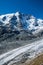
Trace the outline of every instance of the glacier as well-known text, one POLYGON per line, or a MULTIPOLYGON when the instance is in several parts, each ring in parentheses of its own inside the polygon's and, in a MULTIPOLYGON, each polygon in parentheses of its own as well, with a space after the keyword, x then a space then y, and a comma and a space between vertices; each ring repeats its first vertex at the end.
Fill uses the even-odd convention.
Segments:
MULTIPOLYGON (((0 64, 2 65, 8 62, 8 61, 10 61, 9 63, 11 63, 12 59, 14 59, 14 63, 17 62, 21 60, 20 58, 22 58, 23 55, 25 55, 26 53, 28 54, 28 57, 29 59, 37 57, 38 54, 43 53, 43 39, 41 39, 30 44, 27 44, 27 45, 17 48, 10 51, 1 55, 0 55, 0 64), (19 55, 22 55, 22 56, 19 55)), ((11 64, 8 64, 11 65, 11 64)), ((27 56, 26 56, 27 57, 27 56)), ((12 63, 13 64, 13 63, 12 63)))

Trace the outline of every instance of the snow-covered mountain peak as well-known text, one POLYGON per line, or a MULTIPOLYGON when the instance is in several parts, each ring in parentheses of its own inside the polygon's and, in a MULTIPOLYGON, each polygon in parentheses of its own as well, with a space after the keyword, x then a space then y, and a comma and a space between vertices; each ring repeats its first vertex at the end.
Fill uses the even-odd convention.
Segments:
POLYGON ((34 19, 36 18, 32 15, 31 14, 30 19, 34 19))
POLYGON ((16 12, 15 15, 15 16, 19 16, 20 14, 20 12, 16 12))
POLYGON ((43 31, 43 20, 42 19, 38 19, 32 15, 20 13, 21 12, 17 12, 16 13, 6 14, 4 15, 0 15, 0 26, 3 27, 4 25, 5 29, 9 30, 9 29, 13 31, 16 30, 21 31, 22 30, 26 30, 30 32, 30 30, 33 35, 35 33, 36 35, 36 30, 38 34, 40 31, 43 31))

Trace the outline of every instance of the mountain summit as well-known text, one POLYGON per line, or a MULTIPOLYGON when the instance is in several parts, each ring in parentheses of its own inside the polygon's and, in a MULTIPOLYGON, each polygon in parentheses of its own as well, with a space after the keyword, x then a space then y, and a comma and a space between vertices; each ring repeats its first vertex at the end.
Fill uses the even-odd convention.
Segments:
POLYGON ((43 34, 43 20, 41 19, 37 19, 37 18, 33 16, 28 14, 25 14, 18 12, 10 14, 0 15, 0 37, 6 34, 11 34, 13 32, 15 34, 24 35, 25 32, 25 35, 29 36, 39 36, 43 34), (27 35, 27 34, 28 34, 29 35, 27 35))

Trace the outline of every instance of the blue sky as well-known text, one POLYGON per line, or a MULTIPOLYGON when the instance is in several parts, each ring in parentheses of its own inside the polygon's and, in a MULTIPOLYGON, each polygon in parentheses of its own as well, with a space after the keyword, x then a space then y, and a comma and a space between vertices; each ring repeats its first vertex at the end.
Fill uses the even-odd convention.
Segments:
POLYGON ((26 14, 31 14, 38 18, 42 18, 43 20, 43 0, 0 0, 0 15, 3 14, 11 13, 15 13, 15 12, 19 11, 26 14))

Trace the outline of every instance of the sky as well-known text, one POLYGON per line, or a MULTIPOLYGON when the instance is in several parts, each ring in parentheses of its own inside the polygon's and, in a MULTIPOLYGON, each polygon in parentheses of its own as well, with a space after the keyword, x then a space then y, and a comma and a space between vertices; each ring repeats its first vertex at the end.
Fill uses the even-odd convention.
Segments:
POLYGON ((43 20, 43 0, 0 0, 0 15, 10 13, 14 13, 18 11, 25 14, 30 14, 36 17, 37 18, 42 18, 43 20))

